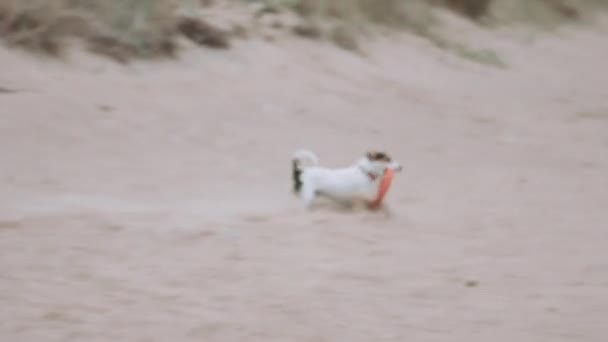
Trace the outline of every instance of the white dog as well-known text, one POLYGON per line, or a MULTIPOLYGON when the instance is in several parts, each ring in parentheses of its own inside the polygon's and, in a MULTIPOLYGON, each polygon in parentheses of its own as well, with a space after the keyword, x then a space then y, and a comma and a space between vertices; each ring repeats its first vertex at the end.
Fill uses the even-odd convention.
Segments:
POLYGON ((386 169, 391 169, 395 171, 402 171, 401 165, 390 158, 386 153, 378 152, 369 152, 352 166, 338 169, 331 169, 319 166, 319 159, 312 151, 302 149, 295 152, 292 161, 292 174, 294 186, 294 192, 302 197, 306 207, 310 209, 317 196, 323 196, 346 203, 353 203, 358 200, 370 202, 376 197, 380 181, 386 169))

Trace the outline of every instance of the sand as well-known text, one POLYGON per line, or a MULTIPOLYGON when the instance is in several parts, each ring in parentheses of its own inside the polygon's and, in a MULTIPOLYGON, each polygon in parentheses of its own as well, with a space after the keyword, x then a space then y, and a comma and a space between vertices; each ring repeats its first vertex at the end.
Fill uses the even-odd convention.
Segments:
POLYGON ((568 28, 556 35, 543 34, 532 40, 514 31, 483 32, 462 23, 471 40, 494 49, 509 65, 504 69, 485 66, 446 53, 417 38, 396 35, 367 43, 363 57, 323 43, 283 37, 270 42, 256 39, 237 41, 230 51, 190 49, 177 61, 137 62, 125 67, 75 50, 65 61, 45 59, 0 46, 0 220, 0 340, 5 341, 501 341, 606 341, 608 309, 608 211, 608 88, 606 27, 568 28), (392 214, 389 218, 379 213, 338 211, 324 205, 308 213, 290 191, 290 156, 300 146, 315 150, 327 166, 348 165, 368 149, 387 149, 406 168, 394 181, 386 200, 392 214))

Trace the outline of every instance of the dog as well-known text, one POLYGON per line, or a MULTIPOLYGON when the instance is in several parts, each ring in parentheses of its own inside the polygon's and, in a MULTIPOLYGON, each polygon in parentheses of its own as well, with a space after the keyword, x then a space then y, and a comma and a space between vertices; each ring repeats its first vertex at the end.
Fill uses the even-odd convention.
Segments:
POLYGON ((358 201, 363 201, 369 203, 376 197, 379 186, 385 171, 391 169, 397 172, 402 171, 402 166, 387 154, 383 152, 372 151, 367 153, 352 165, 348 167, 333 169, 319 166, 319 159, 315 153, 306 149, 300 149, 295 152, 292 158, 293 193, 301 197, 307 209, 311 209, 314 201, 320 195, 352 206, 358 201))

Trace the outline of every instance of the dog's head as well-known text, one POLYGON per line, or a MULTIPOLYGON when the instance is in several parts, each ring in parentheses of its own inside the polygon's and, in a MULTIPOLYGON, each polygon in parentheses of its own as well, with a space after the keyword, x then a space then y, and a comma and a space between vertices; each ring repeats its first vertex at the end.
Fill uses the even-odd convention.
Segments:
POLYGON ((402 166, 397 162, 392 159, 387 153, 376 151, 370 151, 366 153, 364 160, 366 163, 367 168, 376 172, 380 174, 384 173, 385 170, 390 169, 394 171, 399 172, 402 170, 402 166))

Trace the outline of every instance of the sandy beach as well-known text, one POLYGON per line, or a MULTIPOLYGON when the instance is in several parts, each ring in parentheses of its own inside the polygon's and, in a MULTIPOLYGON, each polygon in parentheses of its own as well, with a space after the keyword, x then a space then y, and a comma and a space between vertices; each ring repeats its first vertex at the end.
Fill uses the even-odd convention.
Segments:
POLYGON ((75 49, 65 61, 36 56, 0 46, 0 341, 387 341, 604 342, 608 312, 608 74, 606 70, 608 24, 585 28, 565 28, 556 35, 541 34, 531 41, 512 31, 483 31, 465 23, 454 24, 476 43, 496 50, 508 65, 504 68, 486 66, 454 56, 410 35, 395 35, 368 42, 363 56, 327 44, 288 36, 270 41, 255 39, 236 41, 232 50, 189 49, 177 61, 139 61, 125 66, 75 49), (302 146, 316 151, 326 166, 347 166, 370 148, 388 150, 404 167, 386 198, 392 216, 362 211, 346 212, 323 207, 308 213, 290 190, 290 154, 302 146))

